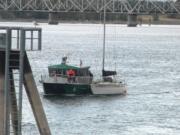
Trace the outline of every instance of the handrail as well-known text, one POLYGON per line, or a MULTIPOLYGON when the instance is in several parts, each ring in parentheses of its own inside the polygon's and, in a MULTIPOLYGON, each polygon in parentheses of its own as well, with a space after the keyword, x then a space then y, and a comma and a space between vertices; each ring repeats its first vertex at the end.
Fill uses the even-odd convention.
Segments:
MULTIPOLYGON (((62 77, 66 78, 70 76, 67 75, 57 74, 52 74, 49 76, 50 75, 46 75, 44 76, 54 77, 62 77), (52 75, 53 76, 51 76, 51 75, 52 75)), ((87 78, 85 77, 90 78, 94 78, 90 76, 75 76, 77 75, 71 77, 82 77, 87 78)))
POLYGON ((41 82, 48 82, 63 83, 61 82, 67 83, 71 80, 68 79, 72 79, 73 81, 71 82, 76 83, 90 84, 92 82, 93 78, 94 77, 88 76, 74 76, 70 78, 67 76, 55 76, 41 75, 41 82))
MULTIPOLYGON (((67 75, 57 74, 55 75, 57 76, 50 76, 47 74, 45 75, 41 75, 41 79, 42 83, 44 81, 60 82, 65 81, 67 82, 68 77, 67 75)), ((83 79, 87 79, 89 80, 85 80, 89 82, 90 81, 94 83, 102 82, 103 79, 101 78, 102 79, 98 79, 94 80, 94 77, 88 76, 76 76, 72 77, 77 81, 74 82, 78 83, 83 82, 83 79)), ((120 78, 116 76, 117 77, 114 77, 112 82, 115 83, 119 83, 126 84, 126 81, 124 79, 120 79, 120 78)))

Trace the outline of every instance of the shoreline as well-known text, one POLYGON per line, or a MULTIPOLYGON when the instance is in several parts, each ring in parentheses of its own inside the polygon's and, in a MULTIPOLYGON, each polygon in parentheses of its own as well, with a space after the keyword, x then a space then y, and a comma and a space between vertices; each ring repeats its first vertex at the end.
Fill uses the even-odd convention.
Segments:
MULTIPOLYGON (((167 18, 163 19, 165 18, 162 19, 158 21, 153 21, 150 23, 149 24, 148 20, 145 20, 140 23, 139 22, 136 24, 140 25, 144 25, 142 24, 149 25, 180 25, 180 19, 168 19, 170 18, 165 19, 167 18)), ((4 19, 0 18, 0 22, 25 22, 23 23, 27 22, 31 23, 30 22, 34 23, 32 22, 43 23, 48 23, 48 20, 46 19, 20 19, 22 18, 18 19, 20 18, 16 19, 4 19)), ((64 23, 69 23, 80 24, 78 23, 87 24, 99 24, 103 23, 101 21, 91 20, 57 20, 59 24, 64 23)), ((123 21, 119 20, 121 21, 106 21, 107 24, 122 24, 126 25, 127 23, 127 21, 123 21)), ((51 23, 50 25, 52 25, 51 23)))

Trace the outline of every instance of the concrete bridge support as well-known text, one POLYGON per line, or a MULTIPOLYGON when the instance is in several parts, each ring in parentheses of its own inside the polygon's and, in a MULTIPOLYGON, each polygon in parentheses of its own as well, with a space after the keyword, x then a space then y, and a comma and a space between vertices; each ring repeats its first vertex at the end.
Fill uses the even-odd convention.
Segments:
POLYGON ((58 13, 54 12, 49 12, 49 17, 48 24, 52 24, 57 25, 58 23, 58 13))
POLYGON ((127 19, 127 26, 130 27, 136 27, 138 23, 137 20, 137 14, 128 14, 127 19))

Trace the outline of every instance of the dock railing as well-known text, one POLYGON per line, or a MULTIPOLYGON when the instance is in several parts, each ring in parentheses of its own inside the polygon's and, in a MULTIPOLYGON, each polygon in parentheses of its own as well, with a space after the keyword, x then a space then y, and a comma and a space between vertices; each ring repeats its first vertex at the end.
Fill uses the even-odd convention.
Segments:
POLYGON ((10 49, 18 50, 22 49, 20 47, 22 32, 24 37, 25 42, 24 46, 26 51, 37 51, 41 50, 42 46, 42 30, 41 28, 27 27, 12 27, 4 26, 0 26, 0 49, 5 49, 6 47, 6 35, 10 37, 11 39, 11 44, 10 49), (11 32, 7 33, 8 29, 11 32))

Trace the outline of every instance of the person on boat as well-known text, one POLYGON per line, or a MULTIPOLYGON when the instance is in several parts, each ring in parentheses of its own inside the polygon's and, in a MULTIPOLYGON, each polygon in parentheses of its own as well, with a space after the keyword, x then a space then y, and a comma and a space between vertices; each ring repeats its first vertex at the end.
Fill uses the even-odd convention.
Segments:
POLYGON ((75 71, 71 69, 69 69, 68 71, 67 69, 68 82, 75 82, 75 71))
POLYGON ((66 64, 67 60, 67 56, 66 56, 62 58, 62 60, 61 64, 66 64))

